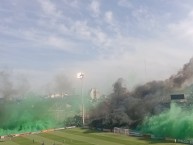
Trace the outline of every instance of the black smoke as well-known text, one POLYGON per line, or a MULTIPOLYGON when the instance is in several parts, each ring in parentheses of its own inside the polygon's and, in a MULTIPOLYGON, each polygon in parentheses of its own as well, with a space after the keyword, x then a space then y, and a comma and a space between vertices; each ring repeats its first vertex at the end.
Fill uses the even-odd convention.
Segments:
POLYGON ((0 98, 6 100, 11 100, 19 98, 22 98, 29 90, 30 86, 28 81, 27 78, 22 75, 18 74, 16 75, 11 72, 12 71, 4 70, 0 70, 0 98))
POLYGON ((104 102, 99 103, 97 107, 92 109, 90 112, 90 125, 93 127, 109 128, 111 129, 116 126, 122 127, 120 126, 129 127, 134 127, 134 128, 142 122, 146 116, 154 115, 160 113, 165 110, 168 106, 170 102, 170 95, 173 93, 183 91, 186 87, 191 85, 193 82, 193 57, 188 63, 184 65, 182 69, 177 72, 177 74, 173 75, 167 79, 162 81, 152 81, 147 83, 143 85, 137 86, 133 91, 129 91, 124 84, 124 80, 121 78, 116 81, 113 86, 113 93, 110 94, 104 102))

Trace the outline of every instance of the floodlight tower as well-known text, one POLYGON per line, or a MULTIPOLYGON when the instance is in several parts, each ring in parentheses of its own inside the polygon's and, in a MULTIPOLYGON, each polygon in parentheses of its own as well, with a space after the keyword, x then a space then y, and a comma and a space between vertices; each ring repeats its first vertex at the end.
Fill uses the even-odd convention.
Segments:
POLYGON ((77 78, 81 80, 81 93, 82 107, 82 121, 84 127, 85 122, 85 118, 84 105, 83 92, 83 83, 84 73, 80 72, 78 73, 77 74, 77 78))

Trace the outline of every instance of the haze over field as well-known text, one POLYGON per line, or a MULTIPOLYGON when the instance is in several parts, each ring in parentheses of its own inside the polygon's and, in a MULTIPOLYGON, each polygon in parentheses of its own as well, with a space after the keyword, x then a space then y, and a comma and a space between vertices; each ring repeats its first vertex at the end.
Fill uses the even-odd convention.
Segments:
POLYGON ((0 135, 5 134, 34 131, 61 126, 67 125, 75 114, 75 120, 81 122, 81 87, 83 87, 83 96, 88 97, 90 88, 95 88, 104 97, 98 102, 92 102, 87 98, 85 107, 89 117, 87 121, 94 127, 98 125, 112 129, 116 126, 121 127, 141 128, 140 132, 149 133, 163 137, 169 137, 185 139, 193 137, 193 127, 191 124, 193 114, 192 107, 188 110, 184 110, 177 106, 171 104, 171 108, 163 106, 167 103, 170 103, 170 95, 173 93, 187 93, 191 105, 193 98, 192 86, 193 78, 193 0, 177 0, 173 1, 163 0, 72 0, 1 0, 0 5, 0 101, 0 135), (62 96, 60 99, 47 98, 48 94, 61 93, 62 91, 67 97, 62 96), (81 81, 76 78, 76 74, 81 71, 84 73, 83 86, 81 86, 81 81), (182 118, 178 119, 178 114, 181 114, 182 118), (63 111, 61 116, 57 111, 63 111))
POLYGON ((82 71, 85 73, 85 90, 89 89, 93 87, 97 88, 104 93, 109 93, 112 89, 112 84, 120 77, 125 79, 129 88, 132 88, 137 85, 143 83, 156 79, 165 79, 178 70, 193 56, 193 44, 192 40, 193 34, 193 2, 190 0, 177 0, 173 1, 163 0, 104 0, 106 1, 98 0, 59 0, 55 1, 51 0, 35 0, 31 1, 23 0, 1 0, 0 9, 0 70, 7 70, 11 72, 15 75, 20 75, 26 78, 29 86, 34 89, 47 92, 56 75, 61 74, 70 82, 72 88, 76 88, 80 85, 78 80, 75 77, 77 72, 82 71))

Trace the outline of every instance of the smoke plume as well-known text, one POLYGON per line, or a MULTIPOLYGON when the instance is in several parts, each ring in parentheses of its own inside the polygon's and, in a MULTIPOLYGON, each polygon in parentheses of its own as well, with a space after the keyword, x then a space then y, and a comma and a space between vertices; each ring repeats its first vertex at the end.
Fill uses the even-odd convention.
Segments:
MULTIPOLYGON (((5 70, 0 72, 0 136, 3 135, 13 134, 20 133, 38 131, 46 129, 64 126, 64 122, 68 117, 72 117, 79 112, 79 106, 80 98, 77 98, 77 96, 71 96, 61 97, 61 96, 55 98, 49 98, 48 91, 46 95, 40 95, 37 93, 32 92, 29 88, 29 84, 26 78, 21 75, 16 74, 12 74, 11 72, 5 70)), ((51 93, 57 93, 61 95, 61 92, 69 92, 71 88, 70 83, 67 78, 63 75, 58 75, 52 83, 50 87, 51 93)))
POLYGON ((60 93, 70 94, 72 91, 72 85, 70 81, 66 76, 67 75, 61 74, 59 74, 55 76, 53 80, 52 78, 52 81, 46 85, 46 89, 45 87, 46 92, 49 92, 51 94, 58 93, 62 94, 60 93))
POLYGON ((143 85, 138 86, 132 91, 128 91, 124 84, 123 79, 118 79, 113 86, 114 89, 112 94, 110 94, 106 100, 98 105, 98 106, 91 111, 90 120, 91 118, 91 126, 100 126, 112 129, 113 127, 118 126, 128 126, 132 128, 135 128, 143 123, 145 119, 148 123, 147 118, 154 116, 166 111, 169 107, 170 103, 170 95, 174 93, 179 92, 184 93, 184 90, 193 83, 193 58, 191 58, 189 63, 185 64, 182 69, 177 72, 177 74, 173 75, 167 79, 162 81, 152 81, 147 83, 143 85))
POLYGON ((16 98, 20 98, 25 95, 25 94, 29 89, 29 84, 27 78, 24 77, 20 75, 17 75, 17 76, 13 78, 13 74, 10 72, 5 70, 1 70, 3 71, 0 71, 0 98, 4 98, 6 100, 11 100, 16 98))

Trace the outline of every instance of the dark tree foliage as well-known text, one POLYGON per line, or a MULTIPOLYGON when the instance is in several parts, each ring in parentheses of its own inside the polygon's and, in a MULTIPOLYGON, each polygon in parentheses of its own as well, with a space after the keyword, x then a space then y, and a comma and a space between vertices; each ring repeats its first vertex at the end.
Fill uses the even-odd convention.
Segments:
POLYGON ((74 126, 81 127, 82 125, 82 117, 77 115, 73 116, 75 117, 71 117, 65 120, 64 122, 64 126, 68 127, 69 126, 74 126))

